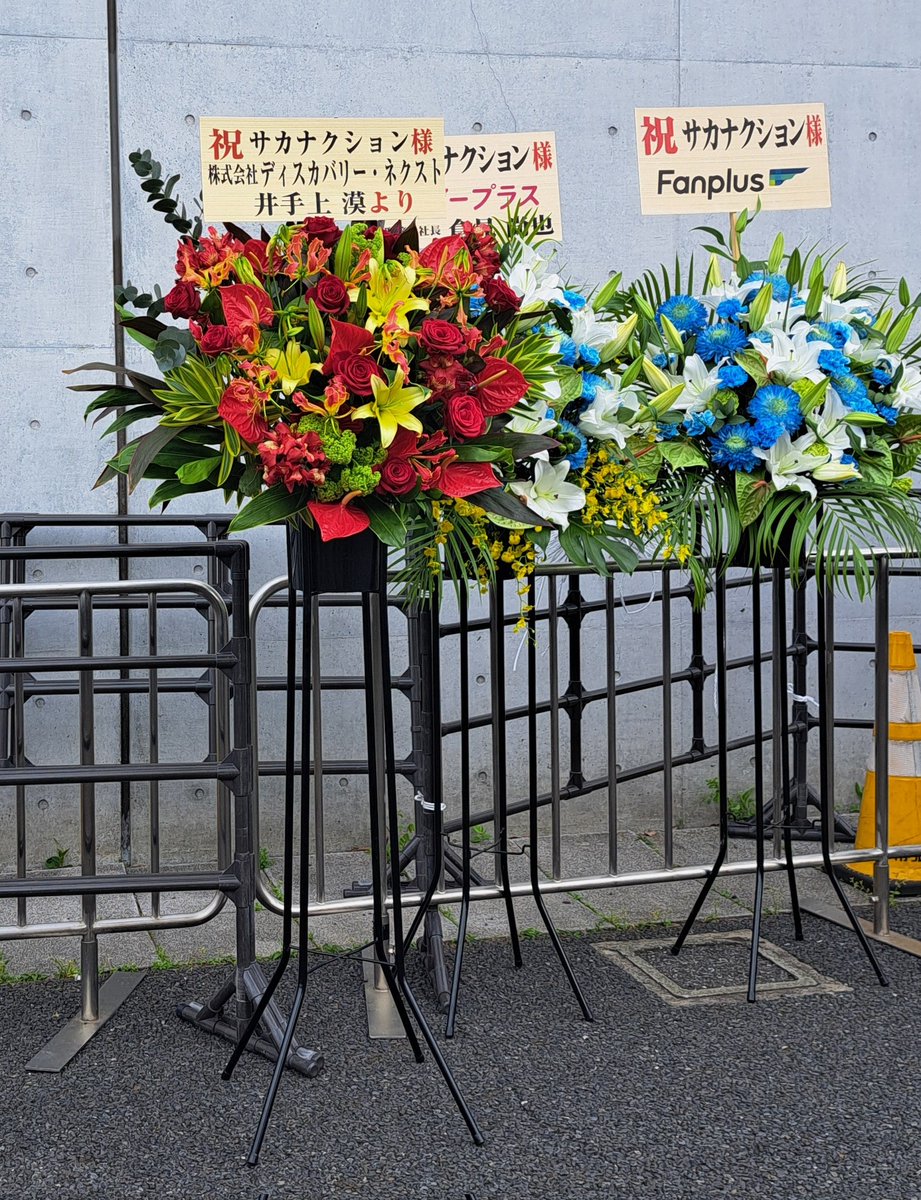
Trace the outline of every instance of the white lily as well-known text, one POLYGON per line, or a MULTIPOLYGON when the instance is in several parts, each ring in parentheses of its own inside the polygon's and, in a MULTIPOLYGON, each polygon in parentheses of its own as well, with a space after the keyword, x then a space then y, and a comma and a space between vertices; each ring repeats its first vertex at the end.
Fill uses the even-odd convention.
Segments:
POLYGON ((845 463, 839 458, 834 457, 829 461, 819 466, 813 472, 813 478, 822 482, 836 483, 848 480, 861 478, 861 474, 855 463, 851 462, 845 463))
POLYGON ((917 366, 903 364, 903 372, 894 392, 890 396, 889 403, 900 411, 921 413, 921 371, 917 366))
POLYGON ((805 452, 816 443, 816 434, 809 432, 792 441, 788 433, 784 433, 771 448, 754 447, 753 454, 764 461, 767 472, 778 491, 790 488, 805 492, 814 498, 818 492, 815 485, 807 475, 812 475, 818 467, 828 462, 832 456, 826 454, 819 456, 805 452))
POLYGON ((785 301, 771 301, 762 326, 764 330, 770 333, 776 331, 787 332, 801 316, 805 302, 800 298, 789 303, 785 301))
POLYGON ((511 410, 511 419, 506 427, 509 431, 521 434, 544 435, 557 426, 556 418, 546 417, 550 407, 546 401, 540 401, 536 405, 530 406, 520 405, 511 410))
POLYGON ((859 297, 845 301, 832 298, 827 292, 823 297, 819 314, 819 319, 823 322, 841 321, 839 322, 849 323, 856 317, 868 317, 872 319, 873 314, 868 308, 866 298, 859 297))
POLYGON ((544 308, 550 302, 563 303, 563 282, 560 276, 552 271, 552 262, 529 245, 519 241, 510 255, 510 259, 514 264, 505 273, 508 285, 522 297, 520 312, 524 313, 544 308))
POLYGON ((550 522, 566 528, 569 522, 569 514, 584 507, 586 502, 585 494, 581 487, 564 481, 571 465, 566 460, 554 465, 538 459, 535 465, 535 477, 533 481, 510 483, 509 489, 524 500, 533 512, 550 522))
POLYGON ((826 447, 833 457, 850 452, 852 448, 852 433, 857 435, 859 443, 863 445, 865 440, 863 431, 852 425, 848 425, 845 419, 850 411, 834 389, 830 389, 823 405, 809 420, 809 424, 813 427, 818 441, 826 447))
POLYGON ((715 311, 724 300, 737 300, 744 305, 746 297, 750 295, 753 290, 757 292, 757 287, 749 283, 743 287, 737 274, 733 271, 728 282, 721 283, 711 291, 705 293, 700 296, 701 301, 710 308, 715 311))
POLYGON ((621 390, 619 378, 615 377, 615 386, 599 388, 594 401, 582 414, 579 421, 579 427, 584 434, 602 441, 613 441, 623 449, 628 438, 638 433, 647 432, 653 425, 652 420, 636 421, 637 416, 646 404, 645 397, 631 388, 621 390))
POLYGON ((763 349, 758 350, 766 356, 765 371, 777 380, 789 384, 801 379, 807 379, 813 382, 821 382, 825 377, 818 365, 819 356, 823 351, 832 349, 829 343, 819 340, 807 341, 811 328, 801 322, 789 334, 779 329, 773 330, 771 344, 762 343, 763 349))
POLYGON ((684 390, 677 398, 672 407, 677 411, 688 412, 702 411, 720 388, 719 371, 719 364, 709 368, 699 355, 693 354, 685 360, 682 376, 674 376, 675 383, 684 382, 684 390))
POLYGON ((606 316, 599 317, 587 303, 582 309, 574 310, 572 314, 572 337, 578 346, 584 344, 600 350, 618 337, 619 324, 614 318, 606 316))

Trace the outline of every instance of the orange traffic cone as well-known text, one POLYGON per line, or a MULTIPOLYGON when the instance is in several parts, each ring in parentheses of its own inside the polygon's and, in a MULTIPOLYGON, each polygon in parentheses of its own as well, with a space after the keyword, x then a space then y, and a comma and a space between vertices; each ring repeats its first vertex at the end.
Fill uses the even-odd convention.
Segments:
MULTIPOLYGON (((921 844, 921 679, 918 674, 912 638, 908 632, 891 632, 889 640, 889 846, 921 844)), ((874 751, 870 752, 854 848, 876 847, 876 782, 874 751)), ((889 870, 891 886, 903 893, 921 892, 921 860, 890 859, 889 870)), ((849 870, 864 880, 872 882, 873 862, 849 863, 849 870)), ((880 731, 874 730, 874 741, 880 731)))

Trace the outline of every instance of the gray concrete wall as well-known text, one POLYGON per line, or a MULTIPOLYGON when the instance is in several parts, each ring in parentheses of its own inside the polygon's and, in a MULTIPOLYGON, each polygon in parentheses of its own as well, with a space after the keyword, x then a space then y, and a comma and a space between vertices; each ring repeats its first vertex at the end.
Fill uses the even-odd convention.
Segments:
MULTIPOLYGON (((873 260, 879 274, 921 280, 921 252, 915 234, 918 153, 921 148, 921 8, 915 0, 776 1, 769 6, 722 5, 710 0, 533 0, 525 5, 504 0, 337 0, 322 5, 311 0, 118 0, 118 130, 125 177, 121 201, 126 276, 137 284, 170 286, 174 235, 147 207, 125 160, 130 149, 148 145, 171 171, 181 171, 186 199, 197 191, 197 120, 200 113, 291 114, 444 113, 447 132, 555 129, 567 233, 565 267, 574 281, 595 283, 616 268, 630 274, 694 246, 693 219, 640 218, 631 116, 635 105, 823 100, 827 105, 834 205, 831 210, 760 218, 750 243, 764 250, 781 224, 790 237, 846 244, 851 261, 873 260)), ((4 0, 0 7, 0 155, 4 236, 0 240, 0 372, 7 451, 0 469, 0 509, 115 512, 116 492, 88 490, 108 450, 83 426, 80 398, 66 391, 62 367, 113 354, 107 26, 104 0, 4 0)), ((654 607, 622 619, 618 666, 622 679, 648 674, 659 651, 659 614, 654 607)), ((193 858, 206 854, 210 800, 180 789, 174 800, 171 856, 193 858)), ((620 723, 622 764, 650 758, 658 736, 658 701, 625 703, 620 723)), ((361 791, 353 779, 329 783, 329 816, 338 844, 361 842, 361 791)), ((74 844, 71 797, 61 796, 34 812, 36 857, 57 838, 74 844)), ((253 535, 254 586, 283 572, 281 536, 276 530, 253 535)), ((33 715, 32 757, 48 761, 71 717, 48 709, 33 715)), ((624 790, 624 817, 640 826, 656 823, 661 788, 654 782, 624 790)), ((841 661, 839 692, 862 716, 871 698, 866 661, 841 661)), ((678 777, 679 816, 689 824, 709 816, 699 802, 706 770, 678 777)), ((328 625, 329 670, 355 660, 357 649, 347 616, 328 625)), ((339 700, 329 722, 331 754, 348 753, 356 710, 339 700)), ((868 739, 853 735, 842 745, 842 792, 860 777, 868 739)), ((472 783, 476 803, 489 803, 489 739, 478 738, 472 783)), ((921 630, 914 589, 903 585, 896 594, 895 623, 921 630)), ((848 636, 871 628, 866 610, 842 604, 840 614, 848 636)), ((277 749, 280 708, 266 703, 261 718, 263 742, 277 749)), ((676 664, 690 655, 686 615, 679 615, 671 634, 676 664)), ((678 695, 673 719, 677 746, 688 744, 690 714, 678 695)), ((603 727, 592 715, 589 754, 600 771, 604 762, 603 727)), ((266 663, 277 658, 277 619, 269 615, 261 639, 266 663)), ((486 703, 490 681, 481 643, 473 691, 486 703)), ((69 633, 49 627, 35 644, 63 644, 69 633)), ((602 811, 587 803, 578 808, 581 822, 596 824, 602 811)), ((177 748, 192 739, 178 718, 172 730, 177 748)), ((522 761, 514 757, 512 790, 523 789, 522 761)), ((147 511, 144 488, 131 498, 131 512, 147 511)), ((742 787, 751 767, 746 758, 733 766, 742 787)), ((277 836, 270 802, 265 838, 277 836)), ((733 718, 745 721, 744 701, 733 718)))

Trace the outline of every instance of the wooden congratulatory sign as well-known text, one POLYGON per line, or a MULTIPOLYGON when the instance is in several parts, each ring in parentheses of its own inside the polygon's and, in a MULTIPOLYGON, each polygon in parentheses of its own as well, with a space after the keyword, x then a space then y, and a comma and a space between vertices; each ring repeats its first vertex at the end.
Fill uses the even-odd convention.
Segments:
POLYGON ((557 241, 563 238, 555 137, 551 132, 456 135, 446 135, 444 174, 447 197, 447 219, 443 222, 420 222, 419 233, 423 241, 457 232, 465 221, 484 222, 492 218, 505 219, 518 208, 521 216, 538 216, 540 233, 557 241))
POLYGON ((343 221, 444 221, 446 211, 444 175, 445 148, 442 118, 423 117, 392 119, 258 118, 200 118, 203 212, 205 222, 296 222, 319 214, 343 221))
POLYGON ((831 205, 825 109, 823 103, 689 108, 637 108, 635 112, 641 207, 643 215, 721 212, 734 212, 757 205, 769 210, 824 208, 831 205))

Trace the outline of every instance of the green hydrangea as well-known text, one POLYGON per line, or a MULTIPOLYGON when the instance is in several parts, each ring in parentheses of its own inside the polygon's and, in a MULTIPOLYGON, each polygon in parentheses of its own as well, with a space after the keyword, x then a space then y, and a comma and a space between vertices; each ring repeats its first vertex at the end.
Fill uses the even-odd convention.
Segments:
POLYGON ((300 421, 297 428, 298 433, 313 431, 322 437, 323 451, 331 463, 344 466, 352 462, 356 446, 356 436, 352 431, 339 428, 317 414, 307 414, 300 421))
POLYGON ((345 489, 340 481, 328 479, 325 483, 317 487, 316 491, 317 497, 321 502, 331 503, 340 499, 345 493, 345 489))
POLYGON ((363 495, 369 495, 374 491, 380 481, 380 475, 369 466, 361 465, 356 465, 342 469, 340 476, 340 481, 346 492, 357 492, 363 495))
POLYGON ((353 454, 353 462, 358 465, 367 466, 377 466, 385 460, 386 456, 386 451, 380 443, 364 446, 357 446, 353 454))

